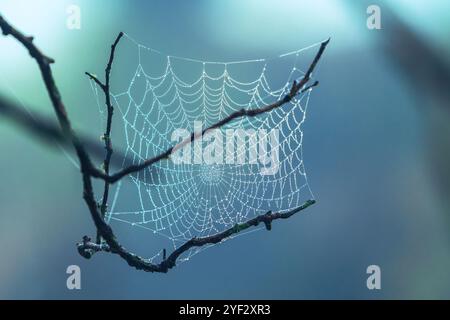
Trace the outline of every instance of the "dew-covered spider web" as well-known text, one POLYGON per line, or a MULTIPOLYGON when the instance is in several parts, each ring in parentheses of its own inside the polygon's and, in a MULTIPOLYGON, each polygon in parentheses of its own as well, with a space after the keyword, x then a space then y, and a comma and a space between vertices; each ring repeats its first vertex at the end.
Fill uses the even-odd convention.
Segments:
MULTIPOLYGON (((222 127, 224 150, 226 146, 225 131, 241 129, 250 134, 244 142, 244 148, 235 148, 235 163, 227 163, 225 154, 221 163, 195 163, 196 152, 205 150, 208 141, 203 141, 201 149, 191 148, 191 163, 176 164, 171 160, 164 160, 124 179, 112 186, 106 221, 130 234, 133 230, 150 231, 148 239, 142 246, 152 261, 158 262, 162 257, 162 249, 167 248, 167 254, 193 237, 202 237, 215 234, 270 210, 284 212, 302 205, 305 201, 314 198, 308 183, 302 152, 303 138, 303 126, 312 88, 276 110, 251 118, 240 118, 222 127), (277 169, 271 174, 261 174, 261 168, 269 166, 267 159, 277 162, 277 169), (270 141, 269 136, 276 129, 279 135, 275 145, 265 145, 260 141, 270 141), (257 153, 256 161, 249 161, 252 150, 257 153), (276 147, 278 151, 278 161, 273 160, 276 147), (240 156, 244 163, 236 161, 240 156)), ((320 44, 314 44, 292 52, 268 58, 228 62, 206 61, 168 55, 142 45, 126 34, 116 53, 116 61, 113 69, 111 98, 115 109, 112 140, 114 149, 123 151, 125 155, 123 166, 141 162, 162 153, 180 141, 172 141, 172 135, 178 129, 185 129, 191 133, 200 122, 206 128, 237 110, 259 108, 281 99, 289 92, 293 81, 301 78, 311 62, 320 44)), ((100 90, 91 82, 102 120, 100 132, 104 131, 106 114, 100 90)), ((192 248, 178 261, 185 261, 206 248, 192 248)), ((261 228, 247 229, 251 233, 261 228)))

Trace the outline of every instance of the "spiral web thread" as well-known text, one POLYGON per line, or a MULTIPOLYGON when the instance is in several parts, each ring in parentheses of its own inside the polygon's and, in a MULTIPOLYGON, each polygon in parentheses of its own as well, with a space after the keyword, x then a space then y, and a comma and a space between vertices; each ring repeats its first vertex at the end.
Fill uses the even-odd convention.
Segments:
MULTIPOLYGON (((275 175, 260 175, 260 164, 175 164, 170 160, 160 162, 117 183, 112 193, 106 218, 107 223, 121 223, 151 231, 177 248, 192 237, 201 237, 215 234, 269 210, 283 212, 299 206, 306 200, 314 198, 307 180, 302 151, 303 139, 303 126, 312 89, 306 92, 280 108, 253 118, 240 118, 220 130, 234 129, 279 130, 279 168, 275 175)), ((309 57, 320 44, 320 42, 298 50, 270 58, 228 62, 206 61, 167 55, 138 43, 126 33, 124 39, 136 50, 136 62, 127 62, 135 68, 127 89, 110 95, 116 111, 114 116, 120 118, 122 125, 123 147, 127 158, 137 163, 161 153, 177 143, 170 139, 175 129, 184 128, 193 133, 195 121, 202 121, 204 128, 243 108, 248 109, 262 107, 280 99, 289 92, 293 81, 302 77, 304 73, 299 66, 301 61, 306 69, 309 57), (139 81, 141 89, 136 88, 139 81), (270 77, 277 78, 270 82, 270 77)), ((101 128, 104 128, 106 115, 97 87, 91 82, 101 116, 101 128)), ((179 261, 187 261, 194 255, 212 245, 189 250, 179 261)), ((161 258, 162 249, 155 249, 156 253, 149 261, 161 258)), ((235 237, 262 229, 256 228, 233 236, 235 237)), ((119 142, 113 140, 115 149, 119 142)), ((132 164, 124 162, 124 166, 132 164)))

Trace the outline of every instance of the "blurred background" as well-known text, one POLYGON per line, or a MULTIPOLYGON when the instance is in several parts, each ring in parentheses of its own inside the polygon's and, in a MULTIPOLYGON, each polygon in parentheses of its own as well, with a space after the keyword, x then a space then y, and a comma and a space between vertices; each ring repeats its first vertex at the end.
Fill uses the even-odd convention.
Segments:
MULTIPOLYGON (((35 43, 55 60, 54 73, 75 129, 97 138, 100 133, 98 112, 85 71, 102 74, 111 43, 119 31, 124 31, 144 44, 175 55, 212 60, 238 60, 270 56, 295 50, 330 37, 332 41, 323 58, 316 76, 321 82, 311 97, 305 126, 304 155, 309 181, 318 203, 287 223, 277 223, 271 232, 257 232, 210 249, 166 274, 148 274, 132 269, 116 255, 98 254, 88 261, 78 255, 74 244, 85 234, 93 235, 95 230, 82 198, 80 173, 62 150, 41 144, 8 120, 0 119, 0 241, 3 245, 0 261, 0 298, 58 298, 62 299, 109 298, 193 299, 200 298, 248 299, 355 298, 369 299, 450 298, 450 73, 450 25, 448 1, 314 1, 310 0, 128 1, 45 1, 1 0, 0 12, 7 20, 24 32, 35 36, 35 43), (82 272, 82 290, 66 289, 66 267, 72 264, 80 265, 82 272), (373 264, 381 266, 382 289, 369 291, 366 286, 366 267, 373 264), (366 9, 371 3, 381 7, 381 30, 368 30, 366 9), (71 30, 66 27, 69 5, 77 5, 81 10, 81 30, 71 30)), ((17 103, 21 108, 54 117, 37 67, 24 49, 12 38, 0 37, 0 95, 17 103)), ((124 241, 132 241, 141 231, 129 228, 124 241)), ((145 242, 135 250, 145 256, 145 242)), ((123 59, 118 68, 126 68, 128 62, 123 59)))

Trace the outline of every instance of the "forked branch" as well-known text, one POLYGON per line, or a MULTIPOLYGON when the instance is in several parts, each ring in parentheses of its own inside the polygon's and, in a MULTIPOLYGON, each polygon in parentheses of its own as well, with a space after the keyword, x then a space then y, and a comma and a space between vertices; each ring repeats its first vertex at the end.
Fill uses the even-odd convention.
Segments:
MULTIPOLYGON (((161 160, 169 158, 175 147, 170 148, 161 154, 146 160, 139 164, 129 166, 111 175, 109 171, 112 154, 111 131, 113 112, 113 108, 110 98, 110 76, 116 48, 123 34, 119 34, 111 47, 110 55, 105 71, 105 79, 104 83, 91 73, 86 73, 102 90, 105 95, 105 103, 107 111, 107 123, 104 135, 106 153, 103 163, 103 171, 95 167, 92 163, 86 147, 73 131, 62 100, 52 74, 51 67, 54 60, 46 56, 34 45, 32 37, 26 36, 12 26, 0 15, 0 28, 5 36, 10 35, 21 43, 36 61, 38 65, 49 96, 61 128, 61 133, 53 128, 42 128, 40 123, 36 122, 33 131, 37 133, 44 132, 43 136, 66 141, 71 141, 79 160, 83 183, 83 196, 97 230, 97 242, 92 242, 88 236, 83 237, 83 241, 77 244, 78 250, 83 257, 89 258, 95 253, 101 251, 117 254, 131 266, 137 269, 152 272, 166 272, 175 266, 178 258, 189 249, 223 241, 244 230, 264 223, 267 230, 271 230, 272 222, 279 219, 286 219, 314 204, 315 200, 308 200, 301 206, 288 212, 280 213, 267 212, 214 235, 198 238, 192 238, 172 252, 169 256, 163 255, 163 259, 160 263, 156 264, 129 251, 118 242, 111 227, 105 222, 104 218, 107 208, 109 185, 128 175, 142 170, 161 160), (95 200, 92 182, 92 178, 99 178, 105 181, 102 201, 100 205, 95 200)), ((304 76, 298 81, 293 82, 290 92, 277 102, 257 109, 245 109, 235 112, 201 132, 193 132, 190 138, 177 145, 176 149, 192 142, 210 129, 219 128, 238 118, 245 117, 254 117, 278 108, 289 102, 297 96, 318 85, 317 81, 309 85, 312 73, 330 40, 323 42, 304 76)), ((9 111, 5 114, 15 114, 10 109, 2 108, 9 111)), ((20 121, 24 122, 21 116, 20 121)))
MULTIPOLYGON (((111 140, 111 134, 112 122, 114 110, 113 106, 111 102, 110 85, 110 76, 116 48, 119 42, 123 35, 121 31, 111 47, 109 59, 105 71, 105 83, 102 83, 97 77, 87 71, 86 73, 94 82, 98 84, 103 91, 105 96, 105 102, 107 113, 106 128, 102 138, 104 140, 106 152, 105 158, 102 166, 105 175, 109 175, 110 165, 112 155, 113 151, 111 140)), ((104 189, 101 204, 99 205, 102 217, 103 219, 106 213, 108 201, 109 193, 110 181, 106 179, 104 181, 104 189)), ((101 236, 98 232, 97 237, 97 243, 100 244, 101 242, 101 236)))
POLYGON ((208 130, 219 128, 241 117, 254 117, 271 111, 280 107, 289 102, 299 94, 301 94, 318 85, 319 81, 316 81, 310 85, 306 86, 309 81, 314 70, 328 44, 330 40, 329 39, 321 43, 320 47, 317 53, 304 76, 300 80, 299 82, 295 81, 293 83, 289 93, 279 100, 269 105, 260 108, 252 109, 242 109, 233 113, 221 120, 200 132, 193 132, 190 137, 175 146, 168 149, 164 152, 154 157, 145 160, 138 164, 131 165, 123 169, 112 175, 104 174, 100 172, 93 172, 93 176, 113 183, 132 173, 138 172, 164 159, 168 159, 173 152, 187 144, 192 142, 204 134, 208 130))

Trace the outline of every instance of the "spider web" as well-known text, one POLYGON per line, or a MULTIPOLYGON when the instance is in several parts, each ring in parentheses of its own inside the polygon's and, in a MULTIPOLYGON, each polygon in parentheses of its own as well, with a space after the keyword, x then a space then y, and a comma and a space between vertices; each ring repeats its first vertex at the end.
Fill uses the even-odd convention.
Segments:
MULTIPOLYGON (((257 164, 176 164, 169 160, 163 161, 121 180, 112 187, 108 210, 105 218, 108 223, 124 225, 151 231, 155 236, 145 244, 146 250, 153 250, 151 261, 161 257, 163 248, 176 248, 193 237, 202 237, 215 234, 270 210, 282 212, 298 207, 309 199, 314 199, 307 178, 302 154, 303 136, 303 126, 312 88, 290 102, 277 109, 253 118, 242 118, 229 123, 220 130, 241 129, 268 132, 274 129, 279 130, 279 169, 274 175, 260 175, 261 166, 257 164)), ((124 160, 123 166, 134 164, 159 154, 177 143, 170 140, 172 133, 177 129, 184 128, 193 133, 195 121, 202 121, 205 128, 217 122, 233 112, 244 108, 248 109, 262 107, 280 99, 289 92, 293 81, 302 77, 320 43, 275 57, 231 62, 205 61, 168 55, 143 45, 125 33, 124 40, 134 53, 134 59, 127 59, 126 67, 133 70, 123 88, 111 94, 115 112, 114 118, 119 120, 119 128, 115 122, 112 131, 118 133, 118 137, 113 137, 114 148, 123 148, 128 162, 124 160)), ((101 130, 104 130, 106 116, 100 93, 95 84, 91 83, 101 117, 101 130)), ((192 256, 212 245, 192 249, 183 255, 178 261, 188 261, 192 256)), ((239 236, 262 229, 255 228, 233 236, 239 236)))

